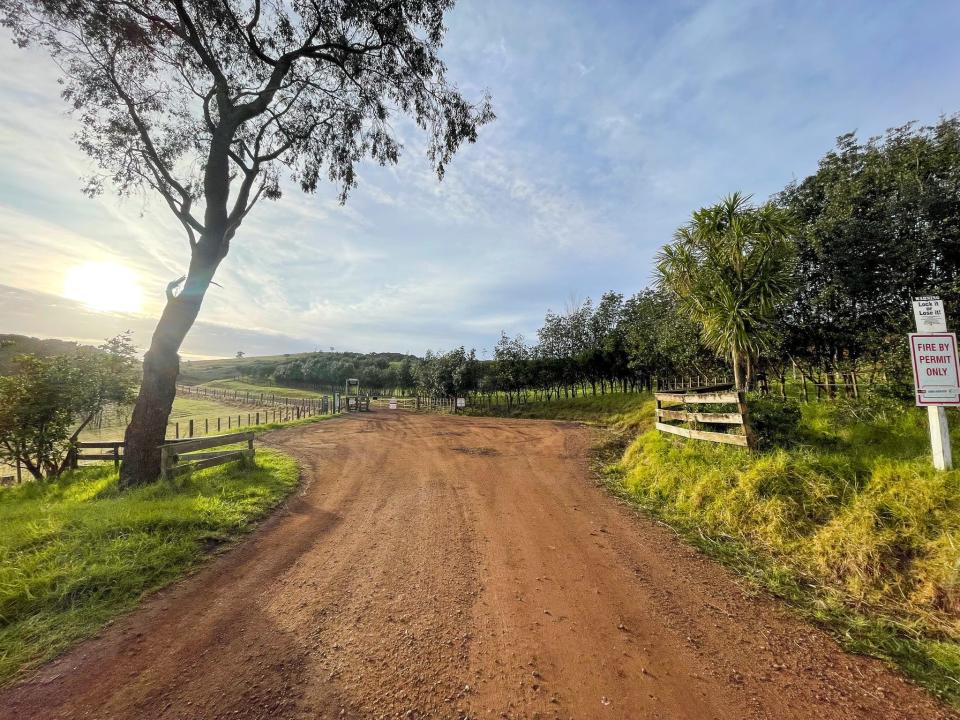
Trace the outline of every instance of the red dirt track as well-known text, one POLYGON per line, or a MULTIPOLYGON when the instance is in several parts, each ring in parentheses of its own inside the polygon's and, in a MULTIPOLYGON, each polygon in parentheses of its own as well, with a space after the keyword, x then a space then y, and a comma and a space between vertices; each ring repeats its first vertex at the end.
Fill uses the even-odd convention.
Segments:
POLYGON ((376 412, 273 433, 267 441, 302 461, 304 487, 253 536, 197 573, 146 601, 141 608, 17 685, 0 691, 1 720, 56 718, 136 719, 531 718, 807 719, 872 718, 916 720, 956 716, 876 661, 843 653, 834 642, 767 599, 752 597, 727 571, 688 548, 668 530, 619 504, 589 478, 590 431, 571 424, 376 412))

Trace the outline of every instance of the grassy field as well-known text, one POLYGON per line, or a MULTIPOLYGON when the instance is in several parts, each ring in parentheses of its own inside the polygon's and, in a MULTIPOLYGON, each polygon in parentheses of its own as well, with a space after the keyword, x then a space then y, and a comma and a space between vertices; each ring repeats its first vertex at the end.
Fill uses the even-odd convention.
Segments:
POLYGON ((202 385, 204 387, 233 390, 267 395, 272 394, 278 397, 299 398, 320 398, 325 395, 330 396, 329 392, 325 393, 316 391, 256 383, 244 380, 228 379, 221 379, 207 382, 202 385))
MULTIPOLYGON (((215 419, 219 417, 224 418, 231 415, 235 424, 237 415, 241 415, 242 423, 246 426, 248 409, 235 404, 229 404, 211 399, 176 396, 168 425, 168 438, 173 438, 175 423, 179 423, 181 433, 185 433, 190 419, 194 420, 196 434, 202 434, 204 419, 210 419, 214 424, 210 432, 215 431, 215 419)), ((98 440, 118 440, 123 438, 123 434, 129 419, 129 408, 126 412, 118 414, 110 412, 104 414, 103 421, 99 427, 88 427, 81 435, 81 440, 91 441, 98 440)), ((223 431, 227 431, 225 425, 223 431)))
POLYGON ((189 360, 181 362, 180 375, 180 381, 189 384, 198 384, 220 379, 236 377, 241 374, 248 374, 251 369, 262 363, 278 363, 291 361, 307 357, 311 353, 297 353, 293 354, 266 356, 256 356, 240 358, 228 358, 205 360, 189 360))
MULTIPOLYGON (((514 408, 511 415, 600 422, 618 427, 620 442, 606 458, 604 476, 612 491, 672 525, 692 543, 792 605, 805 616, 831 631, 848 649, 886 659, 954 705, 960 707, 960 471, 936 472, 931 466, 924 410, 886 400, 805 404, 795 445, 751 455, 739 448, 674 438, 652 430, 653 400, 648 396, 589 396, 560 403, 537 403, 514 408)), ((960 417, 951 411, 954 446, 960 446, 960 417)))
POLYGON ((55 482, 33 483, 0 491, 0 682, 8 681, 21 669, 32 667, 60 653, 71 644, 96 632, 109 619, 136 606, 142 595, 171 581, 201 560, 209 548, 236 539, 295 488, 300 473, 293 459, 270 450, 258 450, 255 466, 228 465, 196 473, 172 483, 159 483, 120 494, 112 468, 100 466, 69 473, 55 482))

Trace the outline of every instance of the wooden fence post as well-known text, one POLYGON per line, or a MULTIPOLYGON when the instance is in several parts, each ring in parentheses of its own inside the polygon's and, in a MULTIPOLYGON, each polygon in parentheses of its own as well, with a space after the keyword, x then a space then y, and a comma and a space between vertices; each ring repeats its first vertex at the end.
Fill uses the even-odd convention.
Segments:
POLYGON ((113 461, 115 470, 119 470, 120 460, 120 452, 119 454, 120 443, 115 443, 113 447, 113 457, 114 455, 113 461))
POLYGON ((745 395, 743 391, 737 391, 737 407, 742 419, 743 430, 746 437, 748 448, 751 452, 757 450, 757 438, 750 421, 746 399, 745 395))
POLYGON ((163 444, 160 449, 161 453, 161 479, 164 480, 168 479, 170 466, 171 465, 169 453, 169 446, 163 444))

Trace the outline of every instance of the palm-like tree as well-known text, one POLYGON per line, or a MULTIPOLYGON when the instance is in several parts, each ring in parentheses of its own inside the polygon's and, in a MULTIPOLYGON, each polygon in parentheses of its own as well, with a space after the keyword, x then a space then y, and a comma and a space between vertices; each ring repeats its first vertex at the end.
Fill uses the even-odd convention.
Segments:
POLYGON ((704 342, 719 354, 728 358, 732 364, 737 390, 745 389, 744 364, 748 366, 747 377, 749 381, 751 361, 767 344, 778 304, 788 296, 794 284, 794 222, 786 212, 769 202, 758 207, 751 205, 749 197, 737 192, 726 197, 720 203, 696 211, 689 222, 676 231, 673 242, 662 249, 656 258, 660 286, 676 295, 684 310, 702 326, 704 342))

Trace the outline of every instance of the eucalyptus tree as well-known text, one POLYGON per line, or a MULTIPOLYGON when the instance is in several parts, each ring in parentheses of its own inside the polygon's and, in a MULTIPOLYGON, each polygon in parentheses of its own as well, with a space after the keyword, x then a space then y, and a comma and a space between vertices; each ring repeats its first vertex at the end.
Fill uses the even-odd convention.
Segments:
POLYGON ((793 237, 796 224, 788 212, 770 202, 757 207, 750 204, 750 197, 734 192, 715 205, 695 211, 690 221, 676 231, 673 242, 662 249, 657 258, 658 283, 673 294, 682 308, 702 326, 702 341, 714 351, 728 358, 733 368, 736 386, 741 389, 749 383, 753 358, 764 348, 772 330, 778 306, 788 297, 794 286, 795 251, 793 237))
POLYGON ((357 163, 366 156, 382 164, 396 163, 402 148, 393 124, 394 115, 408 115, 429 135, 429 156, 439 177, 461 144, 475 141, 478 127, 493 117, 487 98, 471 104, 449 80, 438 52, 445 33, 444 17, 454 0, 45 0, 0 0, 0 19, 20 46, 36 44, 47 48, 62 70, 65 99, 79 120, 78 144, 102 170, 86 187, 94 195, 109 180, 123 195, 143 189, 157 193, 182 226, 190 254, 187 273, 167 286, 167 300, 144 360, 143 382, 126 436, 126 456, 120 482, 129 485, 154 479, 159 472, 159 444, 163 441, 179 368, 178 350, 197 316, 204 296, 244 219, 261 198, 279 199, 283 174, 311 193, 325 177, 340 187, 341 201, 355 184, 357 163))

